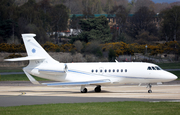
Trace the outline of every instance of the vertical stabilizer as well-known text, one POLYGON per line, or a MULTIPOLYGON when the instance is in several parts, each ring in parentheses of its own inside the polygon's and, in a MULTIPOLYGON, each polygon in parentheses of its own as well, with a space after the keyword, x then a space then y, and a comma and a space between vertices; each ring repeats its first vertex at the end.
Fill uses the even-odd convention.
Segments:
POLYGON ((47 62, 53 63, 57 63, 57 61, 52 58, 42 47, 34 38, 36 35, 37 34, 22 34, 22 36, 25 46, 28 56, 29 57, 44 57, 47 62))

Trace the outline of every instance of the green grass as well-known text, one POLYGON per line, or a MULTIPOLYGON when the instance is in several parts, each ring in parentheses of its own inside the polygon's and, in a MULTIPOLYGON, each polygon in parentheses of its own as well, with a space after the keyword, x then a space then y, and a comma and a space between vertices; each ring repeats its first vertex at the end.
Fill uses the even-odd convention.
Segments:
MULTIPOLYGON (((0 75, 0 81, 29 81, 29 80, 25 74, 17 74, 13 75, 0 75)), ((37 77, 33 76, 37 81, 49 81, 49 80, 37 77)))
POLYGON ((158 65, 163 69, 180 69, 180 63, 159 63, 156 65, 158 65))
POLYGON ((22 68, 17 67, 19 68, 11 68, 7 67, 9 68, 5 67, 5 68, 0 67, 0 73, 7 72, 23 72, 22 68))
POLYGON ((25 106, 5 107, 0 107, 0 111, 1 115, 22 115, 26 114, 33 115, 57 115, 82 115, 80 114, 87 115, 134 115, 179 115, 180 111, 180 103, 178 102, 155 102, 157 103, 151 102, 106 102, 98 103, 100 102, 96 103, 84 103, 64 104, 55 104, 35 105, 25 106))

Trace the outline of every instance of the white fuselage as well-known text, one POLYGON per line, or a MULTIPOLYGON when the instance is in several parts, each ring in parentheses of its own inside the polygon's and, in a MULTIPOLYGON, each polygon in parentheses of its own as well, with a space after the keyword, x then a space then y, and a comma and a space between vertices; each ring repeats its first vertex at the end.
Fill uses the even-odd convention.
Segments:
POLYGON ((116 62, 109 63, 111 62, 95 63, 61 63, 51 64, 43 63, 43 62, 34 67, 28 66, 24 69, 31 74, 39 77, 57 81, 66 82, 73 82, 88 81, 106 79, 110 79, 111 83, 109 84, 114 84, 139 83, 149 83, 168 82, 177 79, 177 76, 161 69, 156 69, 159 68, 157 65, 149 63, 133 62, 122 62, 114 63, 116 62), (150 69, 152 70, 148 70, 148 67, 152 68, 150 69), (152 69, 155 68, 154 70, 152 69))

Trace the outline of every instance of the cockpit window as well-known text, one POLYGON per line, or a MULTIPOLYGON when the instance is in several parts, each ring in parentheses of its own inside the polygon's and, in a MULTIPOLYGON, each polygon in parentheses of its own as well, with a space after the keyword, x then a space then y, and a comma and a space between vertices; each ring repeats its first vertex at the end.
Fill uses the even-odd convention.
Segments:
POLYGON ((151 67, 150 66, 146 69, 149 70, 162 70, 159 66, 151 67))
POLYGON ((161 68, 157 66, 154 67, 158 70, 161 70, 161 68))
POLYGON ((147 70, 152 70, 152 68, 150 67, 148 67, 147 70))
POLYGON ((154 67, 151 68, 154 70, 156 70, 156 68, 154 67))

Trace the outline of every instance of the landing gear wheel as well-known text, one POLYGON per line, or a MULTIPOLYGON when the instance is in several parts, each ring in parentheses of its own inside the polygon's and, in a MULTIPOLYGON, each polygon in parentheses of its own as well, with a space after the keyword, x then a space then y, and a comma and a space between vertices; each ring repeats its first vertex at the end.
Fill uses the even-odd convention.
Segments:
POLYGON ((151 91, 152 85, 149 83, 147 86, 148 89, 149 87, 148 93, 152 93, 152 89, 151 91))
POLYGON ((82 92, 81 90, 81 93, 87 93, 87 88, 84 88, 82 92))
POLYGON ((148 90, 148 93, 152 93, 152 90, 148 90))
POLYGON ((101 92, 101 86, 97 86, 94 90, 96 92, 101 92))

